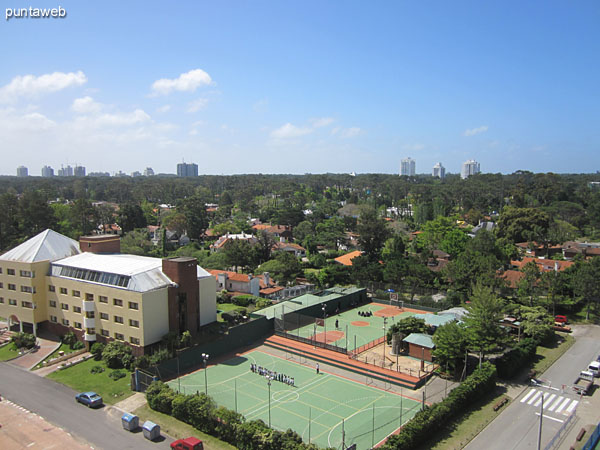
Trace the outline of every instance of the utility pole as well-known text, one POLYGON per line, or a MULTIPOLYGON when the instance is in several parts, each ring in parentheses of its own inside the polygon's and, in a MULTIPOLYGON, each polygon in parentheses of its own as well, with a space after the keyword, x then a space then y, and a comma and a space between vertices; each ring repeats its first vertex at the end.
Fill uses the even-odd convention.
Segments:
POLYGON ((543 416, 544 400, 544 395, 543 393, 541 398, 540 413, 540 420, 539 424, 538 441, 537 450, 541 450, 542 427, 543 416))

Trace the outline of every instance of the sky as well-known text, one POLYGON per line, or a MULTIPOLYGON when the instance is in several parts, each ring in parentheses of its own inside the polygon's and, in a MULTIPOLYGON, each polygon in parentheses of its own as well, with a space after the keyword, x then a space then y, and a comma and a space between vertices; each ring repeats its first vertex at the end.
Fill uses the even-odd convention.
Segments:
POLYGON ((430 173, 434 163, 441 162, 449 173, 460 173, 461 163, 472 158, 480 163, 482 172, 511 173, 517 170, 564 173, 596 172, 600 166, 600 3, 596 0, 417 1, 287 0, 219 1, 3 0, 0 21, 0 175, 15 175, 17 166, 27 166, 31 175, 40 176, 42 166, 84 165, 88 172, 134 172, 150 167, 157 173, 175 173, 177 162, 198 163, 200 174, 289 173, 398 173, 402 158, 415 158, 417 173, 430 173), (34 8, 60 8, 62 17, 32 18, 34 8), (25 7, 28 17, 15 17, 25 7))

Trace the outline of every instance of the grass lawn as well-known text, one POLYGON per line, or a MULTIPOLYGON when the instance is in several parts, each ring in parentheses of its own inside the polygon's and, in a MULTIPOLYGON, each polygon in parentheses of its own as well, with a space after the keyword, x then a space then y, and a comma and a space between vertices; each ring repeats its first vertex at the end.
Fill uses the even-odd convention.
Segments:
POLYGON ((93 358, 86 361, 65 369, 54 372, 48 375, 48 377, 81 392, 88 391, 93 391, 102 396, 105 404, 113 404, 126 398, 133 394, 130 387, 130 372, 125 370, 126 376, 115 381, 108 376, 112 371, 112 369, 108 369, 103 361, 95 361, 93 358), (90 369, 98 364, 106 369, 103 373, 91 374, 90 369))
POLYGON ((564 333, 557 333, 555 334, 565 339, 562 342, 556 341, 554 345, 550 347, 546 347, 538 346, 537 348, 535 362, 533 368, 539 375, 545 371, 558 359, 575 343, 575 339, 570 334, 564 333))
MULTIPOLYGON (((236 305, 232 303, 221 303, 217 304, 217 310, 220 311, 217 315, 217 320, 221 322, 225 322, 224 321, 221 316, 222 312, 226 312, 238 309, 239 309, 245 308, 237 305, 236 305)), ((249 306, 244 309, 246 309, 248 314, 254 310, 254 306, 255 305, 251 304, 249 306)))
POLYGON ((149 420, 161 426, 161 431, 177 439, 192 436, 202 440, 206 450, 232 450, 236 448, 214 437, 197 430, 193 427, 170 416, 153 410, 147 404, 132 412, 140 418, 140 424, 147 420, 149 420))
POLYGON ((504 397, 507 397, 503 394, 496 392, 471 405, 463 414, 447 425, 446 429, 439 433, 424 446, 419 448, 419 450, 433 449, 434 450, 446 450, 461 449, 480 432, 509 405, 507 403, 497 411, 493 410, 494 405, 504 397))
POLYGON ((0 361, 5 361, 14 358, 18 355, 18 351, 14 343, 10 343, 4 346, 0 347, 0 361))

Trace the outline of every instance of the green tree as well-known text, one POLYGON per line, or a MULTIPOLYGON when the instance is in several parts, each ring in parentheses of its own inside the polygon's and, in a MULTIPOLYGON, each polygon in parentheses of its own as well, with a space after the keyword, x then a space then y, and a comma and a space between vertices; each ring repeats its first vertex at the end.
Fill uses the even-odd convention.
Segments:
POLYGON ((56 223, 52 208, 48 204, 46 196, 40 190, 26 190, 19 201, 19 222, 22 235, 30 237, 39 233, 48 228, 53 229, 56 227, 56 223))
POLYGON ((195 195, 186 199, 182 202, 182 208, 181 208, 186 220, 186 227, 188 235, 191 239, 197 240, 201 239, 209 224, 208 215, 207 217, 205 202, 203 198, 197 195, 195 195))
POLYGON ((0 197, 0 210, 3 212, 0 215, 0 250, 7 249, 15 244, 19 236, 19 203, 16 195, 10 192, 4 192, 0 197))
POLYGON ((586 312, 586 320, 590 320, 590 316, 592 311, 596 312, 600 301, 600 283, 597 281, 600 280, 600 259, 595 258, 590 261, 580 263, 574 275, 573 282, 575 295, 581 298, 585 304, 586 312))
POLYGON ((147 224, 145 216, 143 211, 139 204, 131 203, 127 203, 122 205, 119 211, 118 216, 118 221, 124 234, 137 228, 145 228, 147 224))
POLYGON ((236 272, 240 266, 243 270, 250 265, 251 261, 252 244, 246 240, 240 239, 230 239, 226 244, 223 250, 227 264, 234 267, 236 272))
POLYGON ((358 241, 361 248, 369 260, 374 261, 381 259, 381 251, 386 241, 391 234, 391 232, 384 220, 378 217, 377 211, 373 208, 369 207, 365 207, 361 212, 357 229, 359 236, 358 241))
POLYGON ((70 208, 70 215, 73 226, 78 232, 81 235, 89 235, 94 230, 95 230, 98 223, 98 213, 89 200, 83 198, 79 198, 73 202, 70 208))
POLYGON ((554 334, 554 320, 553 316, 549 315, 543 307, 522 307, 521 312, 523 331, 525 335, 534 338, 538 343, 547 342, 554 334))
POLYGON ((529 298, 529 306, 533 307, 535 302, 534 300, 536 296, 536 289, 538 281, 540 277, 540 272, 538 266, 533 261, 529 261, 523 268, 524 277, 518 282, 518 294, 519 298, 529 298))
POLYGON ((394 334, 400 334, 403 340, 407 336, 413 333, 426 333, 428 329, 424 319, 413 317, 409 317, 400 320, 390 326, 387 332, 386 338, 388 343, 390 343, 394 334))
POLYGON ((465 355, 468 343, 468 334, 466 328, 460 323, 453 321, 439 327, 433 335, 433 341, 435 345, 433 354, 441 368, 451 369, 455 375, 459 366, 465 355))
POLYGON ((535 208, 518 208, 509 206, 503 210, 498 221, 497 234, 498 237, 505 237, 514 243, 530 241, 534 240, 540 243, 547 245, 548 233, 551 221, 549 216, 544 212, 535 208))
POLYGON ((506 336, 499 324, 503 316, 503 305, 502 300, 495 295, 491 288, 479 283, 473 289, 473 293, 467 306, 468 313, 464 320, 468 334, 469 346, 480 353, 480 357, 483 358, 485 354, 496 349, 505 343, 506 336))

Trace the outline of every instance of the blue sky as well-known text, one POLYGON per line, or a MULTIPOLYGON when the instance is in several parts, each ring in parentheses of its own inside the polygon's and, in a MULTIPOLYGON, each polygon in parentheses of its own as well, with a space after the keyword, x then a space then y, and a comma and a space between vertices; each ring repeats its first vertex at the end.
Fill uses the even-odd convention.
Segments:
POLYGON ((42 165, 83 164, 89 171, 130 172, 150 166, 157 172, 174 173, 178 161, 197 162, 200 174, 364 172, 398 173, 400 160, 408 155, 417 161, 417 173, 428 173, 439 160, 449 172, 458 173, 463 160, 479 160, 483 172, 594 172, 600 168, 600 2, 596 1, 323 1, 80 1, 2 1, 3 20, 8 8, 48 8, 62 6, 68 14, 64 19, 11 18, 0 23, 2 58, 0 64, 0 174, 15 174, 17 165, 27 166, 31 175, 39 175, 42 165))

